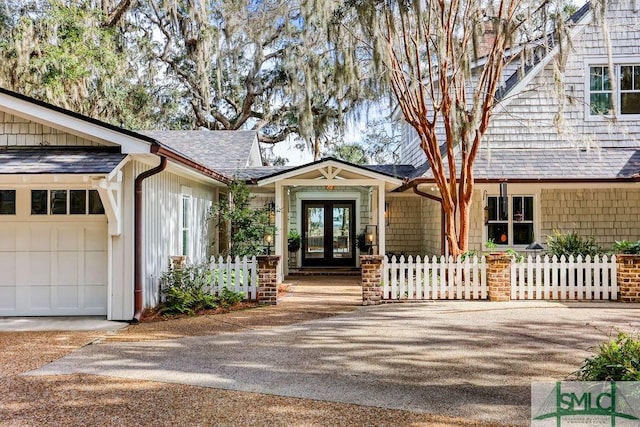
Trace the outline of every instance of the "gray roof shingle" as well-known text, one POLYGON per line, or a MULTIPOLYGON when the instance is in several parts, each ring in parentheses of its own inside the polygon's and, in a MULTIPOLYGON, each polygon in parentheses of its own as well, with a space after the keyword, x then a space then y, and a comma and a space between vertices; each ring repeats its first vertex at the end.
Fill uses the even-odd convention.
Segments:
POLYGON ((0 150, 0 174, 84 174, 88 173, 97 174, 109 174, 127 155, 111 150, 98 150, 86 147, 62 148, 47 148, 43 147, 37 148, 11 148, 0 150))
POLYGON ((144 135, 153 138, 170 149, 212 170, 246 168, 250 156, 251 149, 256 138, 256 132, 243 130, 229 131, 209 131, 205 130, 197 131, 138 131, 144 135))
MULTIPOLYGON (((480 150, 474 166, 474 176, 476 180, 512 179, 517 180, 593 180, 628 179, 636 177, 640 174, 640 148, 605 148, 588 150, 576 149, 492 149, 484 148, 480 150)), ((423 177, 432 178, 431 170, 427 170, 423 177)), ((458 159, 456 162, 458 169, 460 164, 458 159)))

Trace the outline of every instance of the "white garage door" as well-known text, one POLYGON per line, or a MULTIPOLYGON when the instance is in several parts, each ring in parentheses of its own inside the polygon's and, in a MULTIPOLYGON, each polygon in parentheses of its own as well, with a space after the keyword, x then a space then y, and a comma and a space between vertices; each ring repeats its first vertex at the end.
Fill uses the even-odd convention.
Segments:
POLYGON ((14 222, 0 222, 0 316, 45 316, 68 315, 107 315, 107 220, 102 216, 98 218, 85 217, 72 221, 14 222))

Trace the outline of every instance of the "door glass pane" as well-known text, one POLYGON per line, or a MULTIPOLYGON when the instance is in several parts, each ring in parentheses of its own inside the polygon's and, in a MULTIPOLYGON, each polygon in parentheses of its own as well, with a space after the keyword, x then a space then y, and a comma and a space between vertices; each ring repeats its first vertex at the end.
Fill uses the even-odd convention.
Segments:
POLYGON ((340 205, 336 204, 333 208, 333 258, 351 258, 352 256, 350 228, 350 221, 351 209, 349 205, 340 205))
POLYGON ((97 190, 89 190, 89 214, 105 214, 104 208, 97 190))
POLYGON ((51 205, 50 210, 51 214, 60 214, 65 215, 67 212, 67 190, 51 190, 51 205))
POLYGON ((48 198, 48 190, 31 190, 31 215, 38 215, 42 214, 46 215, 48 212, 47 208, 48 198))
POLYGON ((0 190, 0 215, 15 215, 16 211, 16 190, 0 190))
POLYGON ((325 214, 324 206, 307 206, 306 219, 307 217, 306 232, 306 240, 307 238, 305 253, 306 258, 324 258, 324 236, 325 214))
POLYGON ((86 190, 70 190, 70 214, 86 214, 86 190))

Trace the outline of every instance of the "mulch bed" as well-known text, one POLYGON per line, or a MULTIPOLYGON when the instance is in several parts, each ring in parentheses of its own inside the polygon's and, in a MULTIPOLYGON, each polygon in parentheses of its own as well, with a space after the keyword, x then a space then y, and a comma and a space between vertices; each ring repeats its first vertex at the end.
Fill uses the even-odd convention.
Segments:
POLYGON ((220 307, 213 309, 203 309, 192 312, 194 313, 189 313, 169 315, 161 314, 157 308, 149 308, 144 310, 141 319, 141 323, 159 322, 192 317, 210 315, 214 315, 254 308, 258 306, 257 302, 241 302, 230 306, 220 307))

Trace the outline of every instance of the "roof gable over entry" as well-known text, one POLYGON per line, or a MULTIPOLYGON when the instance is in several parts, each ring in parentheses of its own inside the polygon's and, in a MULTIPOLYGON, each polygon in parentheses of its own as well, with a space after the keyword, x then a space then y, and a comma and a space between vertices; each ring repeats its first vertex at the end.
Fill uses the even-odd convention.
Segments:
POLYGON ((402 185, 403 180, 390 175, 372 170, 362 166, 355 165, 333 158, 326 158, 315 162, 262 177, 256 180, 257 186, 269 186, 279 182, 283 182, 287 185, 308 185, 312 184, 328 186, 346 186, 359 185, 363 186, 376 185, 379 183, 384 183, 386 190, 391 191, 402 185))

